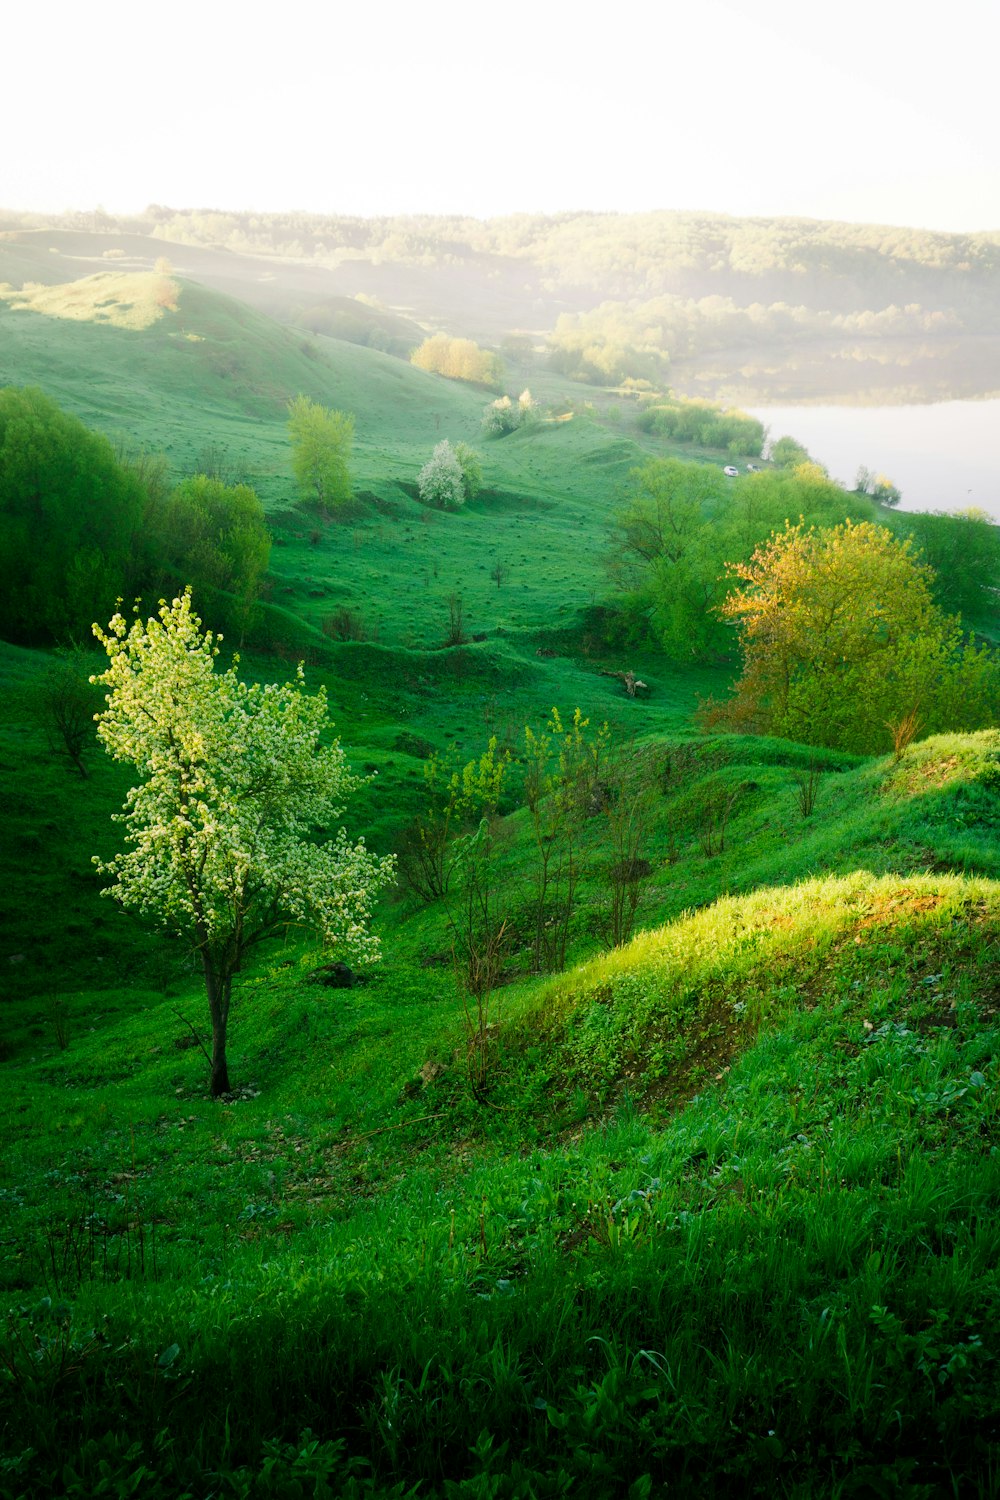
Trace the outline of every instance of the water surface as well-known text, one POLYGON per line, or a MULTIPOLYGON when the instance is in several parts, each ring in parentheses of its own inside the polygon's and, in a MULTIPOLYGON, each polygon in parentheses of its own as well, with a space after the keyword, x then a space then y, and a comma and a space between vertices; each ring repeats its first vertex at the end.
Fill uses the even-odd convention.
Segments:
POLYGON ((901 509, 953 511, 975 505, 1000 523, 1000 398, 900 406, 790 405, 747 408, 769 428, 772 440, 790 434, 839 481, 853 488, 859 465, 886 474, 902 492, 901 509))

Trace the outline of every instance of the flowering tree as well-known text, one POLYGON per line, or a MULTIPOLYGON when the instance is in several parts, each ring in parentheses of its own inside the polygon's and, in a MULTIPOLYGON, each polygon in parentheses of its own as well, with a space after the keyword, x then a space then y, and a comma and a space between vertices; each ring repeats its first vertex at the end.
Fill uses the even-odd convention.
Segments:
POLYGON ((376 857, 341 828, 334 837, 316 838, 340 816, 345 797, 362 781, 350 773, 338 741, 320 743, 329 724, 325 689, 306 695, 301 665, 295 684, 246 685, 237 677, 236 660, 225 672, 215 670, 219 638, 202 631, 188 592, 161 608, 157 617, 129 625, 116 613, 106 632, 93 626, 110 659, 106 672, 91 679, 107 688, 105 709, 97 715, 98 735, 112 758, 134 764, 142 777, 115 820, 124 824, 126 849, 107 862, 93 861, 111 883, 103 893, 185 938, 201 957, 212 1025, 211 1090, 213 1098, 229 1090, 226 1043, 232 984, 249 950, 289 921, 305 922, 356 962, 378 958, 378 942, 368 927, 373 896, 393 878, 393 859, 376 857))
POLYGON ((418 475, 418 489, 421 500, 425 503, 448 509, 458 509, 464 502, 466 497, 463 467, 457 452, 446 439, 435 446, 431 459, 423 466, 418 475))
POLYGON ((520 425, 522 414, 520 404, 516 405, 505 395, 490 403, 484 410, 482 420, 482 431, 486 437, 501 437, 515 430, 520 425))

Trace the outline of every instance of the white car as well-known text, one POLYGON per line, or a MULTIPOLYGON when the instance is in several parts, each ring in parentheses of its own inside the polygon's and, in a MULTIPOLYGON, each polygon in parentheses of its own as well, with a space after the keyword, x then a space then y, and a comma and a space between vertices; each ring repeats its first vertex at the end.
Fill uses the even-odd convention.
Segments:
POLYGON ((724 469, 724 474, 729 477, 739 477, 739 471, 735 466, 727 465, 724 469))

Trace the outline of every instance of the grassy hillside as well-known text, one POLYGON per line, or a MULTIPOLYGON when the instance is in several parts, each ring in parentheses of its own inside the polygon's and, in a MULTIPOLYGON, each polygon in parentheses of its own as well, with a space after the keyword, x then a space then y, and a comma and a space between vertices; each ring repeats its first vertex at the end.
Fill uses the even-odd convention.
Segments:
POLYGON ((991 1494, 997 1364, 990 1331, 996 1308, 997 947, 1000 889, 991 881, 856 876, 732 902, 639 940, 608 965, 560 981, 560 996, 612 987, 597 1003, 644 1034, 645 1074, 660 1074, 661 1121, 636 1114, 632 1091, 645 1081, 634 1061, 596 1130, 575 1080, 607 1060, 607 1037, 582 1024, 566 1033, 567 1068, 533 1090, 538 1054, 553 1025, 552 996, 525 997, 504 1060, 503 1109, 477 1107, 462 1087, 460 1062, 420 1084, 418 1067, 462 1042, 436 979, 389 969, 384 981, 336 998, 309 981, 314 957, 277 952, 245 993, 256 1058, 245 1088, 224 1108, 208 1106, 180 1003, 135 993, 130 1017, 96 995, 95 1025, 59 1053, 50 1042, 9 1075, 13 1127, 5 1156, 3 1276, 13 1301, 2 1402, 9 1438, 3 1494, 91 1493, 98 1482, 148 1493, 326 1494, 647 1494, 666 1484, 752 1494, 863 1494, 902 1471, 908 1493, 991 1494), (672 1014, 674 1088, 663 1087, 664 1031, 645 1005, 671 972, 683 978, 672 1014), (695 1044, 682 1066, 676 1055, 677 1024, 695 1044))
MULTIPOLYGON (((355 769, 374 773, 344 817, 379 852, 395 850, 425 801, 425 769, 434 751, 462 765, 493 737, 512 754, 492 870, 506 925, 503 969, 481 1021, 456 984, 456 904, 395 890, 376 914, 385 957, 351 988, 331 988, 327 956, 291 925, 237 978, 230 1048, 233 1094, 209 1100, 204 990, 190 954, 103 899, 91 857, 111 854, 130 774, 91 748, 83 779, 54 750, 37 714, 49 654, 0 643, 3 926, 0 1067, 6 1106, 0 1162, 0 1500, 56 1496, 536 1496, 996 1494, 1000 1358, 996 1336, 1000 953, 1000 730, 917 741, 898 757, 860 758, 781 741, 697 731, 698 700, 725 694, 731 673, 607 643, 600 627, 609 523, 629 468, 670 446, 637 430, 627 402, 586 403, 553 374, 537 386, 544 419, 497 442, 478 438, 484 395, 368 348, 294 332, 243 304, 174 274, 174 306, 127 265, 100 279, 34 276, 48 289, 0 304, 0 380, 37 384, 85 420, 166 455, 177 478, 211 446, 246 465, 266 502, 274 539, 269 615, 241 669, 254 680, 284 680, 304 656, 309 687, 327 684, 336 726, 355 769), (554 706, 607 724, 614 749, 579 816, 579 875, 562 972, 540 974, 535 897, 539 854, 518 762, 526 725, 541 734, 554 706), (356 414, 355 501, 331 521, 295 507, 284 406, 298 392, 356 414), (433 512, 414 498, 417 472, 440 438, 473 442, 483 455, 483 491, 459 513, 433 512), (623 862, 612 830, 614 757, 644 777, 642 848, 623 862), (626 883, 637 896, 633 938, 608 952, 608 903, 626 883), (648 683, 648 696, 629 699, 615 673, 629 666, 648 683), (444 648, 460 598, 464 643, 444 648), (156 319, 131 316, 151 289, 156 319)), ((22 240, 0 242, 1 276, 22 252, 22 240)))
MULTIPOLYGON (((66 409, 109 434, 166 455, 175 479, 193 470, 210 447, 239 461, 271 513, 282 548, 273 555, 274 601, 316 627, 339 606, 356 612, 370 637, 429 648, 446 638, 450 595, 461 594, 467 635, 522 627, 560 629, 603 594, 610 518, 628 471, 651 454, 678 451, 638 430, 615 402, 594 408, 564 382, 550 376, 539 387, 547 411, 559 413, 499 440, 480 440, 480 423, 488 393, 423 372, 376 350, 292 331, 222 295, 174 278, 173 306, 156 306, 159 316, 145 328, 120 326, 134 315, 136 288, 133 276, 109 272, 101 281, 87 280, 34 293, 32 306, 0 301, 0 383, 39 384, 66 409), (287 400, 300 392, 327 406, 352 411, 357 422, 353 475, 359 503, 325 526, 296 511, 286 419, 287 400), (415 502, 416 477, 436 444, 444 437, 477 445, 483 458, 483 492, 459 516, 437 513, 415 502), (399 587, 406 588, 409 606, 404 617, 394 606, 399 587)), ((699 449, 692 452, 721 464, 728 455, 699 449)))

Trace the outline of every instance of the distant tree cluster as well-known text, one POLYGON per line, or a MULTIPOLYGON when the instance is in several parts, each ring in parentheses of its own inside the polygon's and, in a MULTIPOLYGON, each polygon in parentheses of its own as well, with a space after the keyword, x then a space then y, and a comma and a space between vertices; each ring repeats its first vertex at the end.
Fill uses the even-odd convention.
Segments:
MULTIPOLYGON (((555 286, 600 287, 605 298, 755 294, 758 302, 775 299, 783 283, 798 288, 800 301, 836 312, 921 303, 935 309, 953 305, 965 309, 984 299, 997 267, 996 235, 943 233, 911 228, 775 217, 746 219, 697 211, 664 211, 611 215, 591 212, 511 215, 488 220, 456 215, 356 216, 290 212, 224 211, 151 205, 140 214, 115 218, 100 211, 44 218, 65 227, 146 234, 179 243, 224 245, 233 250, 334 263, 345 254, 416 265, 503 258, 535 267, 555 286)), ((38 215, 7 215, 5 223, 38 227, 38 215)))
POLYGON ((883 473, 874 473, 862 465, 858 470, 855 482, 855 491, 868 495, 882 506, 891 507, 897 506, 902 498, 901 490, 883 473))
POLYGON ((555 370, 573 379, 596 385, 615 386, 638 381, 650 386, 662 386, 669 372, 668 348, 660 325, 648 325, 645 319, 634 317, 628 309, 604 304, 589 312, 561 315, 549 340, 549 365, 555 370))
POLYGON ((921 337, 960 331, 961 320, 955 315, 915 304, 841 313, 780 301, 745 305, 734 297, 715 294, 694 298, 669 294, 646 300, 603 302, 587 312, 560 315, 549 338, 549 365, 574 379, 605 385, 642 377, 655 386, 664 384, 669 363, 713 351, 825 340, 879 340, 921 337))
POLYGON ((503 377, 503 364, 497 355, 481 348, 471 339, 454 338, 442 333, 437 333, 423 342, 411 355, 411 363, 422 370, 449 378, 494 389, 501 388, 503 377))
MULTIPOLYGON (((6 215, 4 225, 32 228, 43 222, 69 228, 148 235, 185 244, 223 246, 235 252, 310 260, 335 268, 345 260, 381 266, 460 267, 463 277, 494 293, 501 285, 512 322, 526 327, 552 321, 552 355, 559 367, 581 379, 606 384, 632 378, 662 386, 665 363, 716 350, 797 342, 936 338, 960 332, 1000 332, 999 259, 996 234, 945 234, 913 229, 792 219, 743 219, 708 213, 511 215, 487 221, 458 216, 409 215, 404 218, 187 210, 152 205, 139 215, 115 218, 101 211, 42 219, 35 215, 6 215), (579 314, 559 316, 569 289, 579 314)), ((371 341, 376 334, 345 314, 346 336, 371 341)), ((429 301, 421 313, 447 317, 448 306, 429 301)))
POLYGON ((741 411, 723 409, 706 401, 696 400, 676 400, 669 403, 649 406, 639 415, 637 425, 642 431, 682 442, 689 442, 704 447, 724 449, 735 455, 760 456, 765 438, 765 427, 756 419, 741 411))
POLYGON ((197 475, 172 488, 164 462, 147 454, 119 451, 36 389, 9 387, 0 390, 0 636, 19 641, 83 639, 95 618, 109 615, 117 599, 170 592, 191 583, 202 608, 215 624, 243 638, 253 622, 269 559, 270 542, 260 501, 251 488, 197 475))

